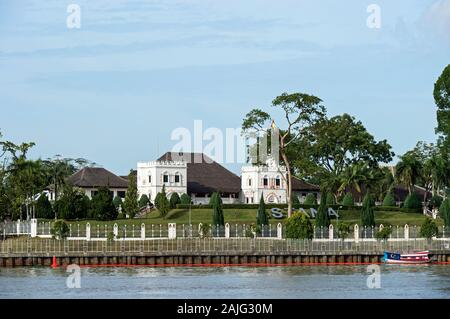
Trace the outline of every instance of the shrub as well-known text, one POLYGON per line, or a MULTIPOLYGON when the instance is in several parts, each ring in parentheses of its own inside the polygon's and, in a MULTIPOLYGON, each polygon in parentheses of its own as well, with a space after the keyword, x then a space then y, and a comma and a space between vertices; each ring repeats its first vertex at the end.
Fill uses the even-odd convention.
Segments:
POLYGON ((313 239, 313 226, 309 218, 302 213, 296 212, 289 218, 287 220, 285 225, 286 229, 286 238, 303 239, 313 239))
POLYGON ((90 213, 91 201, 82 191, 75 189, 69 186, 64 189, 61 197, 55 202, 54 209, 58 218, 61 219, 82 219, 88 217, 89 213, 90 213))
POLYGON ((417 194, 413 193, 413 194, 408 195, 404 203, 404 208, 411 209, 420 209, 422 206, 421 200, 417 194))
POLYGON ((48 198, 45 194, 41 194, 36 203, 36 218, 51 219, 55 217, 53 209, 51 204, 48 198))
POLYGON ((338 237, 344 240, 345 239, 347 238, 350 233, 351 229, 351 225, 347 223, 343 222, 337 226, 337 229, 338 237))
POLYGON ((170 198, 170 205, 171 209, 177 208, 176 207, 177 205, 181 203, 180 197, 179 197, 178 193, 174 192, 174 194, 173 192, 170 198))
POLYGON ((257 225, 259 226, 263 225, 267 225, 269 224, 268 219, 266 212, 266 208, 263 196, 262 194, 261 197, 260 202, 257 214, 257 225))
POLYGON ((297 197, 294 193, 292 196, 293 196, 292 199, 292 203, 294 206, 299 205, 301 204, 299 200, 298 195, 297 197))
POLYGON ((441 206, 443 202, 443 198, 437 195, 435 195, 430 199, 429 206, 431 206, 433 208, 437 208, 441 206))
POLYGON ((159 193, 157 195, 155 199, 155 205, 158 210, 159 210, 161 217, 165 218, 167 214, 170 210, 170 203, 167 197, 165 189, 165 186, 163 186, 162 191, 159 193))
POLYGON ((57 220, 53 225, 51 230, 51 234, 53 238, 60 240, 61 239, 66 239, 69 235, 70 230, 68 225, 67 224, 64 220, 57 220))
POLYGON ((115 198, 114 196, 113 203, 117 211, 119 211, 122 205, 122 199, 118 196, 116 196, 115 198))
POLYGON ((385 240, 389 239, 390 236, 392 232, 392 228, 388 226, 384 226, 382 230, 378 230, 375 235, 375 238, 378 240, 385 240))
POLYGON ((438 232, 438 228, 435 222, 435 221, 430 218, 426 218, 426 219, 422 225, 421 228, 420 232, 420 236, 425 238, 430 239, 433 237, 437 236, 438 232))
POLYGON ((306 205, 317 205, 317 199, 315 195, 316 194, 311 193, 307 194, 307 195, 303 204, 306 205))
POLYGON ((394 197, 391 193, 387 193, 383 201, 383 206, 386 207, 394 207, 396 206, 396 202, 394 197))
POLYGON ((441 216, 444 221, 445 228, 450 227, 450 198, 448 198, 444 201, 443 201, 441 205, 440 204, 439 212, 441 216))
POLYGON ((354 199, 352 194, 351 193, 347 193, 344 197, 342 201, 342 205, 345 206, 354 206, 354 199))
MULTIPOLYGON (((317 215, 315 220, 317 228, 318 227, 329 227, 330 223, 327 206, 325 201, 321 200, 317 215)), ((325 194, 322 194, 321 198, 328 198, 328 194, 324 193, 325 194)))
POLYGON ((326 198, 326 205, 328 206, 335 205, 336 203, 334 195, 331 193, 327 193, 326 198))
MULTIPOLYGON (((180 199, 181 204, 184 205, 190 205, 192 201, 190 196, 186 194, 182 194, 182 195, 180 199)), ((178 205, 177 206, 178 208, 178 205)))
POLYGON ((213 225, 217 225, 222 226, 225 224, 224 221, 223 209, 222 205, 223 205, 221 197, 219 193, 214 193, 211 198, 213 209, 213 225))
POLYGON ((363 205, 361 213, 361 216, 362 226, 375 226, 374 210, 373 205, 374 207, 374 202, 370 194, 366 194, 363 201, 363 205))
POLYGON ((150 205, 150 201, 147 195, 145 194, 144 194, 140 197, 139 202, 139 207, 141 208, 148 207, 146 206, 150 205))
POLYGON ((113 199, 108 188, 103 187, 99 188, 97 194, 94 195, 91 202, 91 216, 98 220, 116 220, 118 213, 113 203, 113 199))

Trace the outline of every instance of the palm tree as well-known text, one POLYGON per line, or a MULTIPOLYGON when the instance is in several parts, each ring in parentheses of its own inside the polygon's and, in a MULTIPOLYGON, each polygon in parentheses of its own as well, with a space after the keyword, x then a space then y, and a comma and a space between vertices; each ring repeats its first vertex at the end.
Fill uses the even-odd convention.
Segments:
POLYGON ((423 168, 422 164, 418 158, 413 154, 413 153, 409 152, 404 155, 400 157, 400 161, 397 163, 395 176, 398 181, 406 186, 410 195, 412 194, 414 186, 417 180, 421 177, 423 168))
POLYGON ((361 193, 361 186, 367 179, 369 174, 369 170, 366 164, 362 162, 349 166, 341 173, 339 177, 340 181, 340 185, 338 189, 338 196, 342 195, 348 188, 353 188, 359 193, 361 193))

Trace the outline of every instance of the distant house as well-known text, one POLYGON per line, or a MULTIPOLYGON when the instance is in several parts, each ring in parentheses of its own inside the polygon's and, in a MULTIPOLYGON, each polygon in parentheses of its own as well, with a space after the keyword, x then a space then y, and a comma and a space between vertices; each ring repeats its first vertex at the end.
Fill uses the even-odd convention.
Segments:
MULTIPOLYGON (((99 188, 106 187, 110 190, 112 196, 115 197, 125 198, 126 192, 128 188, 128 180, 122 177, 118 176, 103 168, 87 167, 80 170, 71 176, 66 181, 68 184, 82 190, 90 199, 97 193, 99 188)), ((50 187, 48 196, 50 200, 54 200, 55 196, 53 187, 50 187)))

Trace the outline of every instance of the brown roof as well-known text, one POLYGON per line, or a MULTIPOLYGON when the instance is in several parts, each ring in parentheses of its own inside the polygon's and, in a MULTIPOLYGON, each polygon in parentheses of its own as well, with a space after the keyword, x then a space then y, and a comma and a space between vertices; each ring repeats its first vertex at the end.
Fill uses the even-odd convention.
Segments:
POLYGON ((316 185, 311 184, 300 179, 294 176, 292 179, 292 186, 293 191, 320 191, 320 187, 316 185))
POLYGON ((239 177, 211 159, 207 156, 201 153, 176 153, 168 152, 160 157, 157 161, 179 161, 181 159, 187 163, 187 189, 189 194, 210 194, 216 191, 227 194, 236 194, 240 193, 241 185, 241 181, 239 177))
POLYGON ((100 187, 119 188, 128 188, 128 181, 125 179, 116 175, 109 171, 103 168, 86 167, 77 172, 68 178, 68 182, 74 186, 85 188, 96 188, 100 187))

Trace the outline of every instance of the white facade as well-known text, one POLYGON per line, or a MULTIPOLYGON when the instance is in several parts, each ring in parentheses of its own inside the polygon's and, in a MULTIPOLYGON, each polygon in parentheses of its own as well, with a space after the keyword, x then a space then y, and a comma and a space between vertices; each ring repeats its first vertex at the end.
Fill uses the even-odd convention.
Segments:
POLYGON ((146 194, 152 202, 154 202, 156 195, 162 191, 163 185, 165 186, 167 197, 170 198, 171 194, 176 192, 181 196, 182 194, 187 193, 187 164, 184 162, 172 162, 155 161, 151 162, 142 162, 137 164, 137 185, 139 197, 146 194))
POLYGON ((258 204, 262 195, 265 202, 274 204, 287 202, 287 189, 285 180, 287 176, 287 171, 285 167, 277 165, 276 161, 268 159, 266 166, 243 166, 241 170, 241 184, 243 201, 247 204, 258 204))
MULTIPOLYGON (((126 195, 127 189, 128 188, 109 188, 109 192, 110 191, 113 198, 118 197, 120 197, 123 201, 126 195)), ((98 188, 97 188, 96 188, 74 187, 84 193, 90 199, 92 199, 94 195, 98 192, 98 188)), ((55 192, 52 190, 44 192, 44 193, 50 201, 54 201, 55 199, 55 192)))

